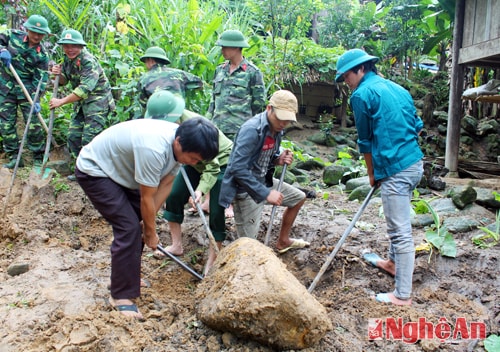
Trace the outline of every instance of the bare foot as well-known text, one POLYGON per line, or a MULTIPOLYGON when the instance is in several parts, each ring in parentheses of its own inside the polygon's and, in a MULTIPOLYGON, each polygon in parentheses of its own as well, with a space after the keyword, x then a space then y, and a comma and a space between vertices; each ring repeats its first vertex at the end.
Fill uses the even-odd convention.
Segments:
POLYGON ((111 296, 109 299, 109 303, 112 307, 114 309, 118 311, 125 316, 128 317, 140 320, 144 320, 144 318, 140 312, 139 312, 137 307, 134 302, 128 299, 113 299, 111 296))
POLYGON ((396 272, 395 263, 390 260, 380 260, 382 261, 377 261, 376 265, 381 269, 387 272, 393 276, 395 276, 395 270, 396 272))
MULTIPOLYGON (((176 246, 172 245, 167 247, 164 250, 176 256, 180 256, 183 255, 183 247, 181 246, 176 246)), ((153 256, 157 259, 161 259, 165 258, 166 255, 161 252, 162 251, 156 250, 153 254, 153 256)))

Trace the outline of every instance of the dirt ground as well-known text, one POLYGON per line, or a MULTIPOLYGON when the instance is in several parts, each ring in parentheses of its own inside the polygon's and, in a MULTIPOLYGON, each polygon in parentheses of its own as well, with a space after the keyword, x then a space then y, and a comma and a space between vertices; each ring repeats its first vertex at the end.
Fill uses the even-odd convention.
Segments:
MULTIPOLYGON (((142 322, 128 320, 105 304, 110 270, 109 245, 112 239, 111 229, 93 208, 76 183, 67 182, 68 189, 36 182, 39 177, 21 172, 15 183, 5 215, 0 223, 0 351, 248 351, 274 351, 270 347, 207 328, 196 318, 194 294, 198 281, 172 261, 155 259, 150 250, 144 251, 142 273, 151 283, 151 288, 144 288, 137 303, 146 320, 142 322), (12 277, 6 271, 11 264, 29 264, 29 271, 12 277)), ((400 318, 403 324, 424 320, 435 328, 447 326, 453 331, 467 323, 484 323, 487 335, 500 333, 499 269, 500 245, 487 249, 475 248, 469 240, 478 230, 454 235, 458 245, 458 258, 452 259, 421 252, 417 254, 413 288, 413 304, 409 307, 398 307, 375 302, 370 296, 374 293, 393 290, 393 279, 361 260, 362 251, 371 250, 385 256, 388 246, 384 220, 379 216, 380 198, 374 198, 312 293, 326 307, 334 327, 317 345, 303 351, 484 351, 482 339, 468 339, 461 335, 439 339, 422 338, 414 343, 406 343, 393 334, 377 340, 369 340, 369 328, 378 321, 387 324, 400 318)), ((308 288, 348 225, 361 203, 347 201, 347 195, 337 187, 321 190, 316 199, 309 199, 300 213, 291 235, 311 241, 311 248, 286 253, 279 256, 298 280, 308 288)), ((206 241, 200 217, 187 215, 183 227, 184 254, 182 260, 201 273, 206 257, 206 241)), ((170 244, 168 225, 158 218, 161 240, 164 245, 170 244)), ((11 173, 2 168, 0 187, 4 196, 9 186, 11 173)), ((271 211, 270 205, 264 212, 260 240, 265 236, 271 211)), ((281 209, 277 211, 270 245, 274 246, 281 217, 281 209)), ((415 244, 423 243, 425 228, 414 228, 415 244)), ((228 218, 229 241, 235 237, 232 220, 228 218)), ((291 131, 292 138, 302 138, 308 131, 291 131)), ((0 203, 4 207, 5 195, 0 203)))

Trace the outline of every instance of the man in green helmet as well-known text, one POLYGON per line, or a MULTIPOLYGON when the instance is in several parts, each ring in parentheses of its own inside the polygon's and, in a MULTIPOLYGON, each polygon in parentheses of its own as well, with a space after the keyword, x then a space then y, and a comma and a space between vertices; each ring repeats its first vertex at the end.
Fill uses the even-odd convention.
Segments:
POLYGON ((141 77, 138 83, 137 90, 139 93, 138 100, 142 110, 135 112, 135 118, 141 118, 146 110, 146 105, 149 98, 156 90, 166 90, 186 100, 187 92, 189 91, 202 88, 203 84, 202 80, 197 76, 183 70, 167 67, 170 62, 166 55, 165 51, 161 47, 154 46, 147 49, 143 56, 140 59, 145 65, 148 71, 141 77))
POLYGON ((217 67, 213 82, 213 89, 210 104, 207 113, 207 118, 211 119, 214 123, 224 134, 233 140, 240 127, 244 122, 263 110, 266 105, 266 95, 262 72, 253 64, 244 57, 242 53, 243 48, 248 48, 249 45, 241 32, 236 30, 228 30, 223 33, 215 44, 221 46, 222 55, 226 61, 217 67))
MULTIPOLYGON (((226 30, 219 38, 215 45, 221 46, 222 55, 226 61, 216 68, 211 99, 206 116, 229 138, 233 141, 239 129, 244 122, 263 110, 266 106, 266 95, 262 72, 253 64, 244 57, 242 53, 243 48, 248 48, 249 44, 241 32, 237 30, 226 30)), ((233 216, 232 206, 225 211, 228 218, 233 216)), ((202 207, 204 211, 208 209, 208 199, 202 207)))
MULTIPOLYGON (((0 134, 3 139, 3 147, 9 161, 3 166, 11 169, 15 167, 20 142, 17 132, 17 119, 18 109, 20 109, 26 122, 31 107, 21 87, 17 82, 9 67, 11 64, 21 80, 29 94, 34 97, 38 84, 42 80, 39 97, 43 95, 46 87, 49 57, 41 42, 44 36, 51 33, 46 19, 38 15, 31 15, 24 24, 25 31, 11 29, 0 33, 0 134)), ((27 136, 27 147, 33 154, 34 162, 41 163, 45 148, 45 135, 37 118, 31 120, 27 136)), ((35 113, 40 111, 40 104, 36 100, 34 108, 35 113)), ((20 159, 19 167, 24 165, 24 159, 20 159)))
MULTIPOLYGON (((96 58, 85 49, 86 43, 79 31, 69 29, 62 32, 58 44, 62 45, 65 56, 63 65, 54 65, 51 70, 52 75, 60 75, 60 84, 64 85, 69 82, 73 91, 63 98, 52 98, 49 103, 51 110, 66 104, 73 103, 74 111, 70 124, 68 134, 68 148, 72 158, 76 160, 81 148, 87 144, 107 126, 109 121, 109 115, 115 110, 115 103, 111 91, 111 86, 105 73, 96 58)), ((74 175, 69 175, 69 180, 75 180, 74 175)))
MULTIPOLYGON (((192 199, 182 174, 178 173, 173 183, 171 191, 167 199, 163 218, 168 221, 172 240, 172 244, 165 249, 169 252, 178 256, 183 255, 182 235, 181 228, 184 218, 184 206, 188 202, 195 208, 195 202, 200 202, 202 196, 210 192, 212 196, 209 206, 210 212, 209 227, 217 243, 218 248, 222 249, 222 244, 226 237, 226 229, 224 208, 218 204, 218 199, 222 181, 233 143, 219 129, 218 134, 218 152, 216 157, 208 161, 201 161, 194 165, 184 165, 183 167, 194 190, 196 199, 192 199)), ((145 118, 159 119, 171 122, 182 123, 193 118, 197 118, 201 115, 185 109, 185 103, 183 99, 167 91, 157 91, 148 100, 145 118)), ((216 258, 216 252, 210 242, 208 255, 203 274, 207 274, 213 265, 216 258)), ((154 255, 157 258, 163 258, 164 254, 157 250, 154 255)))

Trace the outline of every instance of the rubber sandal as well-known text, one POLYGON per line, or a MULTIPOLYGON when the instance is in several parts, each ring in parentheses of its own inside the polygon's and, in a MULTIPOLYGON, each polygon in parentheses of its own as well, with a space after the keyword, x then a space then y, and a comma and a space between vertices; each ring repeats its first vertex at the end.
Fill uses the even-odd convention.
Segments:
MULTIPOLYGON (((125 312, 132 311, 130 312, 140 313, 136 304, 132 304, 126 305, 125 304, 121 305, 113 305, 110 300, 109 298, 105 298, 105 303, 111 307, 111 309, 115 310, 119 312, 125 312)), ((138 317, 130 316, 123 314, 125 317, 135 319, 139 321, 145 321, 144 317, 138 317)))
POLYGON ((292 241, 291 245, 282 249, 278 249, 278 253, 281 254, 282 254, 292 249, 298 249, 310 246, 310 243, 302 239, 291 239, 292 241))
POLYGON ((400 299, 396 297, 393 298, 395 299, 391 299, 391 296, 387 293, 380 293, 375 296, 375 300, 378 302, 383 303, 387 303, 396 305, 401 306, 407 305, 411 305, 412 301, 411 299, 405 300, 400 299))

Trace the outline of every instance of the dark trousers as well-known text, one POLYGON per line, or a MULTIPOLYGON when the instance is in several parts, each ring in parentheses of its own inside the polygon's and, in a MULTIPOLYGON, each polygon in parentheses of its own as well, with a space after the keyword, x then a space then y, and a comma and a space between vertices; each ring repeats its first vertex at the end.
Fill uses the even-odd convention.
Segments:
MULTIPOLYGON (((191 196, 181 172, 179 172, 175 179, 170 193, 166 201, 166 209, 162 217, 168 221, 182 224, 184 219, 184 206, 188 201, 189 197, 191 196)), ((210 212, 209 221, 209 227, 216 241, 224 241, 226 237, 225 217, 224 208, 218 204, 218 201, 221 187, 222 179, 224 175, 225 168, 224 166, 219 174, 217 181, 210 191, 209 212, 210 212)), ((193 188, 195 190, 200 181, 201 174, 191 166, 185 165, 184 168, 193 188)))
POLYGON ((140 192, 120 186, 109 178, 89 176, 76 168, 75 173, 78 182, 93 205, 112 227, 113 233, 113 239, 110 250, 111 254, 111 296, 116 299, 132 299, 140 296, 141 255, 143 248, 140 203, 140 192))

